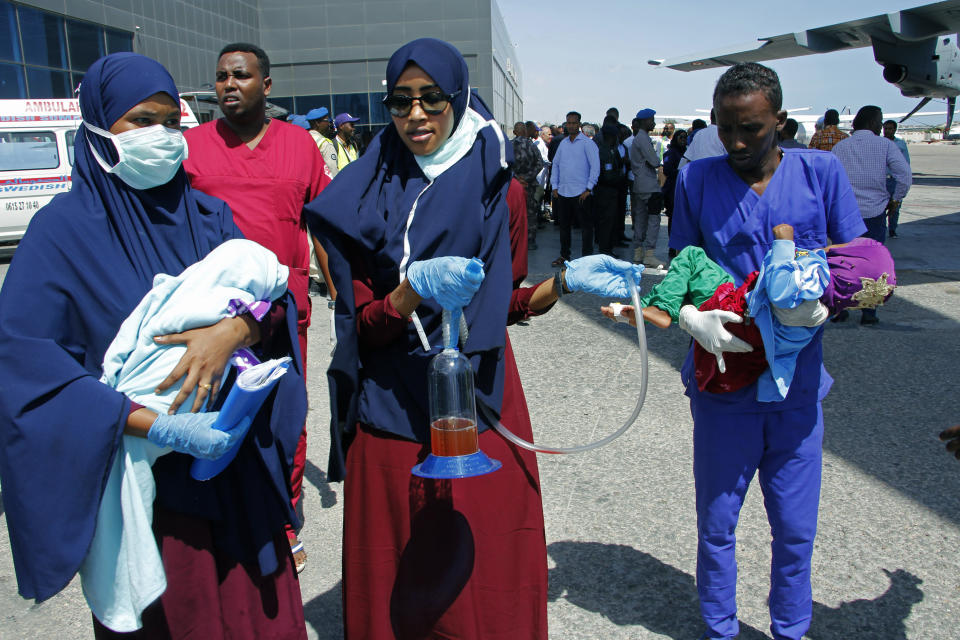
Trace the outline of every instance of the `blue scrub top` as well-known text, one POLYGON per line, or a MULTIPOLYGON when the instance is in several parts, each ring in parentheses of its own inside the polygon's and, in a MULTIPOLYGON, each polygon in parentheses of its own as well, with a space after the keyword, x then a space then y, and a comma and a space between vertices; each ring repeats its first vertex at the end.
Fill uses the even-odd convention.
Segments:
MULTIPOLYGON (((774 240, 772 227, 784 223, 792 225, 797 248, 813 249, 854 239, 866 231, 850 182, 839 160, 832 153, 803 149, 787 149, 763 195, 759 195, 728 166, 726 157, 707 158, 690 163, 680 171, 677 181, 670 247, 679 251, 689 245, 701 246, 708 256, 733 276, 738 285, 751 273, 759 269, 774 240)), ((736 392, 717 394, 697 390, 691 349, 681 371, 687 395, 699 403, 709 403, 715 410, 730 412, 782 411, 823 399, 833 381, 822 366, 821 329, 798 356, 794 379, 787 397, 781 402, 758 402, 756 382, 736 392)))

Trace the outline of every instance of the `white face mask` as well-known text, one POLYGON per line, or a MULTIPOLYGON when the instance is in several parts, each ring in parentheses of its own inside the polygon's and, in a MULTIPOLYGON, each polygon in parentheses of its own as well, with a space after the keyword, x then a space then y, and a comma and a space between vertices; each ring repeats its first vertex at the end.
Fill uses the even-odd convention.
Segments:
POLYGON ((153 188, 168 183, 175 175, 182 163, 188 156, 188 148, 184 137, 180 130, 171 129, 161 124, 125 131, 119 134, 114 134, 96 127, 84 121, 83 125, 92 132, 112 141, 119 157, 118 163, 111 168, 88 141, 88 145, 94 157, 105 172, 114 174, 132 188, 142 190, 153 188))

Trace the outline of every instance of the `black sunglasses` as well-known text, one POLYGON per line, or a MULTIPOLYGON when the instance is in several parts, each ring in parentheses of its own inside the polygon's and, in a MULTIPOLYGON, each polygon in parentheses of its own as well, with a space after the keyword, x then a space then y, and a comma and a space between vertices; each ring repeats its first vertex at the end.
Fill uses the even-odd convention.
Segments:
POLYGON ((442 113, 450 102, 462 92, 458 91, 448 94, 438 90, 434 90, 417 97, 413 97, 400 94, 392 94, 385 97, 382 102, 394 117, 404 117, 410 114, 414 101, 419 101, 424 112, 430 115, 438 115, 442 113))

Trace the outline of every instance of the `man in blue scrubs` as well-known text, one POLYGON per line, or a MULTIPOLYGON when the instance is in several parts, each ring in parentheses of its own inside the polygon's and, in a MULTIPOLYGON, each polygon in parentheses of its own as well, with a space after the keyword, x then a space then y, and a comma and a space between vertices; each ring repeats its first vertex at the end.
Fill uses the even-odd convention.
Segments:
MULTIPOLYGON (((816 529, 821 473, 823 423, 820 403, 833 382, 822 365, 822 329, 798 355, 794 380, 787 397, 779 402, 758 402, 756 383, 733 393, 718 394, 698 391, 690 351, 681 371, 694 422, 694 465, 698 526, 697 582, 703 619, 708 627, 702 638, 731 638, 737 635, 735 532, 740 509, 752 477, 758 472, 773 538, 769 603, 773 638, 797 640, 809 629, 812 607, 810 563, 816 529)), ((740 284, 750 272, 758 270, 774 239, 772 229, 779 224, 792 225, 797 248, 811 249, 852 240, 865 230, 850 183, 839 161, 830 153, 809 150, 779 149, 776 128, 784 119, 780 82, 774 70, 752 62, 733 66, 718 80, 713 98, 720 138, 729 155, 694 161, 679 172, 670 247, 678 251, 689 245, 699 246, 740 284)), ((731 320, 721 311, 701 312, 691 305, 681 310, 681 326, 709 351, 716 353, 722 369, 722 352, 751 350, 722 326, 731 320)))

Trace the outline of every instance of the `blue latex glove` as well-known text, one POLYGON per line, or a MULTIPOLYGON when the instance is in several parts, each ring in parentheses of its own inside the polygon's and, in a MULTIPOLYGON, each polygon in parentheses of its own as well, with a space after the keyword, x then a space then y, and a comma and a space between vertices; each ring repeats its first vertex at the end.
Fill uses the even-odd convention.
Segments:
POLYGON ((407 269, 406 277, 414 291, 423 298, 432 298, 444 309, 459 309, 466 306, 479 288, 484 278, 483 262, 476 258, 469 259, 456 256, 447 256, 412 262, 407 269))
POLYGON ((200 458, 214 460, 226 453, 235 443, 244 429, 234 428, 227 432, 211 428, 220 412, 206 412, 202 413, 159 414, 148 431, 147 438, 152 443, 200 458))
POLYGON ((630 296, 627 285, 626 274, 632 270, 634 282, 639 286, 644 266, 617 259, 605 254, 595 254, 565 262, 566 269, 564 277, 566 288, 571 291, 580 291, 608 298, 625 298, 630 296))

